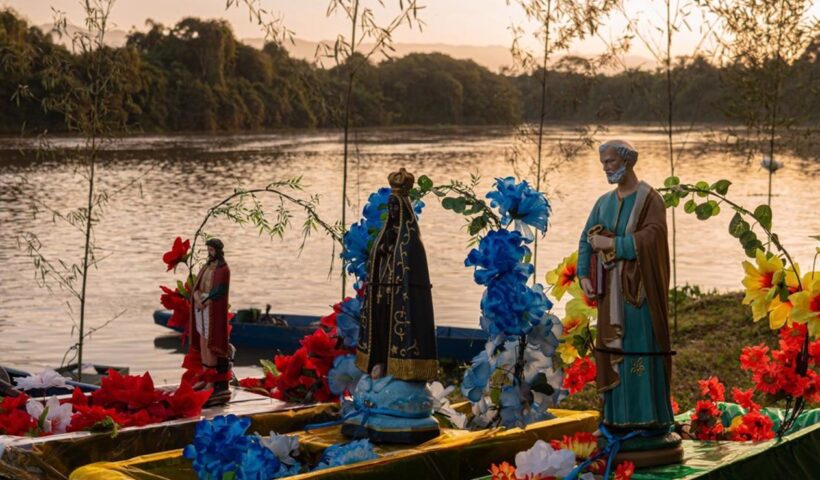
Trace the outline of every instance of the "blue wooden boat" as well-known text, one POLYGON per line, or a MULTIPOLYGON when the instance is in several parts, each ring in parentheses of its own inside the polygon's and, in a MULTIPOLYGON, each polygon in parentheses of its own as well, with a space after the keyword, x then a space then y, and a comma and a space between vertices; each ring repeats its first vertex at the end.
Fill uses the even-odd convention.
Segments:
MULTIPOLYGON (((258 316, 258 310, 239 310, 232 321, 231 343, 238 348, 246 347, 278 351, 284 354, 291 354, 300 347, 300 340, 305 336, 310 334, 318 328, 320 316, 279 314, 258 316)), ((488 335, 479 329, 445 326, 437 326, 437 345, 439 357, 464 362, 469 361, 484 348, 488 335)), ((168 327, 168 322, 171 317, 171 310, 155 310, 154 315, 154 323, 181 332, 181 328, 168 327)))

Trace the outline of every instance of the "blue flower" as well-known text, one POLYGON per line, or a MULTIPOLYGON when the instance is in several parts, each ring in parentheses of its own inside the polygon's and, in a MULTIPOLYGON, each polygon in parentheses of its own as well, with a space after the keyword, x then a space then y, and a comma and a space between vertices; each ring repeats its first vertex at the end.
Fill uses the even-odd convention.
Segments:
POLYGON ((370 460, 378 458, 378 455, 374 451, 374 446, 366 439, 340 444, 336 444, 329 447, 324 451, 320 460, 314 471, 344 465, 370 460))
POLYGON ((359 279, 365 279, 367 266, 368 254, 371 240, 366 223, 362 220, 352 225, 348 231, 344 233, 343 242, 343 250, 340 257, 346 261, 346 271, 350 274, 354 275, 359 279))
POLYGON ((487 198, 491 200, 491 207, 500 209, 502 226, 506 226, 515 221, 514 229, 522 231, 528 239, 533 237, 527 226, 531 226, 542 232, 546 232, 551 208, 544 194, 535 190, 525 181, 516 184, 514 177, 507 177, 503 179, 497 177, 495 185, 496 190, 487 194, 487 198))
POLYGON ((508 336, 525 334, 529 332, 532 328, 552 305, 543 292, 543 288, 540 284, 530 287, 513 276, 506 276, 489 284, 481 300, 482 313, 485 319, 481 326, 490 335, 504 334, 508 336))
POLYGON ((507 385, 502 388, 500 396, 500 411, 501 425, 507 428, 520 427, 525 427, 524 414, 524 408, 519 389, 517 385, 507 385))
POLYGON ((514 275, 524 282, 532 274, 533 266, 528 263, 523 263, 523 259, 530 254, 530 250, 524 245, 525 239, 518 231, 494 230, 489 232, 480 240, 478 248, 470 251, 465 262, 465 266, 472 266, 476 267, 474 274, 475 282, 481 285, 487 285, 491 282, 507 275, 514 275))
POLYGON ((359 380, 364 373, 355 366, 355 355, 349 354, 336 357, 333 362, 333 366, 328 373, 328 386, 332 393, 336 395, 342 395, 345 391, 353 393, 359 380))
POLYGON ((563 327, 559 319, 554 315, 547 313, 535 324, 533 329, 528 335, 527 339, 528 343, 538 347, 545 356, 552 357, 557 347, 560 343, 559 338, 563 332, 563 327))
POLYGON ((472 402, 479 402, 487 385, 494 368, 490 363, 486 349, 473 358, 471 367, 466 372, 461 387, 462 394, 472 402))
POLYGON ((250 437, 250 443, 240 459, 236 472, 236 480, 268 480, 272 478, 278 478, 282 465, 275 455, 271 451, 260 444, 255 437, 250 437))
POLYGON ((193 443, 186 446, 183 452, 184 457, 193 461, 193 467, 199 478, 222 478, 224 473, 236 471, 241 463, 245 452, 250 447, 251 441, 245 434, 251 423, 250 419, 246 417, 241 418, 231 414, 227 416, 218 416, 211 420, 200 421, 196 426, 193 443))
POLYGON ((352 348, 357 346, 359 334, 359 323, 362 305, 362 300, 358 297, 351 297, 344 300, 341 306, 341 310, 337 315, 336 319, 337 333, 343 338, 344 346, 352 348))
POLYGON ((363 208, 363 218, 369 230, 377 233, 381 228, 386 217, 387 213, 387 205, 391 192, 391 187, 383 187, 373 193, 368 197, 368 201, 363 208))

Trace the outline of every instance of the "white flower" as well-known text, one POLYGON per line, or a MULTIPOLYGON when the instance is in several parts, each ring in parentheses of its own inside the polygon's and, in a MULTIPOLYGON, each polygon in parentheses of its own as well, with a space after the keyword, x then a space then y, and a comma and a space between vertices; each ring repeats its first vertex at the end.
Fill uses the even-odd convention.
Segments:
POLYGON ((266 438, 259 436, 261 445, 269 450, 283 463, 289 466, 295 465, 297 462, 292 455, 298 455, 299 451, 299 442, 298 437, 291 435, 281 435, 271 431, 270 436, 266 438))
POLYGON ((484 396, 476 403, 472 405, 473 421, 476 426, 480 428, 486 428, 497 416, 498 412, 497 407, 493 404, 492 399, 488 396, 484 396))
POLYGON ((68 403, 61 405, 56 396, 51 396, 44 406, 40 401, 30 399, 27 401, 26 408, 27 413, 38 422, 44 411, 48 409, 43 426, 45 432, 64 433, 71 421, 72 413, 72 405, 68 403))
POLYGON ((48 369, 44 369, 43 371, 37 374, 28 376, 29 377, 15 379, 16 386, 24 391, 35 389, 47 389, 53 387, 65 387, 68 378, 62 376, 54 370, 48 369))
POLYGON ((458 429, 466 429, 467 417, 465 414, 458 412, 450 406, 446 406, 436 411, 448 418, 451 423, 458 429))
POLYGON ((540 476, 545 477, 555 476, 561 478, 567 476, 575 466, 575 453, 570 450, 555 450, 546 442, 542 440, 538 440, 531 449, 520 452, 515 456, 516 474, 517 478, 534 477, 540 476))
POLYGON ((433 407, 434 411, 437 411, 444 407, 450 406, 448 396, 456 387, 451 385, 450 387, 444 388, 442 383, 435 381, 427 384, 427 388, 433 400, 433 407))

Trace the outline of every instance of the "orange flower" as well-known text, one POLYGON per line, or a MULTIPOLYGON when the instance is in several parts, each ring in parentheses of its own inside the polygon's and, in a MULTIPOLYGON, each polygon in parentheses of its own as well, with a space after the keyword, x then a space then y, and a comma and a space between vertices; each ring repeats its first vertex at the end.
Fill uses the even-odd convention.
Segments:
POLYGON ((508 462, 504 461, 500 465, 492 464, 489 471, 491 474, 491 480, 516 480, 516 470, 514 466, 509 464, 508 462))
POLYGON ((625 461, 618 465, 614 473, 614 480, 630 480, 635 471, 635 468, 633 463, 629 461, 625 461))

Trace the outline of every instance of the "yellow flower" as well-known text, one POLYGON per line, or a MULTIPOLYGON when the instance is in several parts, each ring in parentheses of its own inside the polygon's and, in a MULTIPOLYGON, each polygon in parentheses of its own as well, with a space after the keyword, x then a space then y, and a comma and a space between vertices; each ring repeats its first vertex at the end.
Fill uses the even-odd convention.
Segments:
POLYGON ((546 280, 548 284, 552 286, 552 291, 558 301, 573 284, 577 284, 577 269, 578 251, 563 259, 562 263, 558 265, 555 269, 546 274, 546 280))
MULTIPOLYGON (((769 306, 769 320, 771 329, 780 329, 785 325, 792 326, 792 320, 790 316, 793 304, 790 300, 782 301, 777 293, 779 289, 772 289, 767 297, 773 297, 769 306)), ((799 266, 795 265, 795 269, 789 268, 785 273, 785 285, 790 295, 798 291, 800 287, 800 283, 798 282, 799 266)), ((811 277, 808 274, 804 279, 803 284, 811 277)))
POLYGON ((788 298, 793 305, 791 313, 791 320, 795 323, 803 324, 808 323, 808 329, 811 336, 816 337, 820 336, 820 273, 811 272, 815 273, 812 279, 811 274, 807 274, 803 283, 804 290, 793 294, 788 298))
POLYGON ((568 315, 563 319, 561 320, 563 327, 563 337, 568 337, 580 334, 589 323, 589 317, 578 315, 568 315))
POLYGON ((556 348, 556 352, 559 354, 562 361, 565 365, 571 365, 576 359, 581 357, 580 356, 576 348, 571 344, 567 342, 563 342, 556 348))
POLYGON ((597 318, 597 301, 586 296, 579 284, 577 282, 568 289, 568 291, 572 296, 574 298, 567 303, 566 310, 568 316, 575 316, 591 318, 597 318))
POLYGON ((746 289, 746 293, 743 304, 752 306, 754 322, 766 317, 771 299, 767 297, 773 285, 776 285, 783 274, 783 263, 779 257, 775 255, 770 258, 766 258, 766 254, 761 250, 758 249, 756 253, 756 266, 747 261, 742 262, 746 275, 742 283, 746 289))

